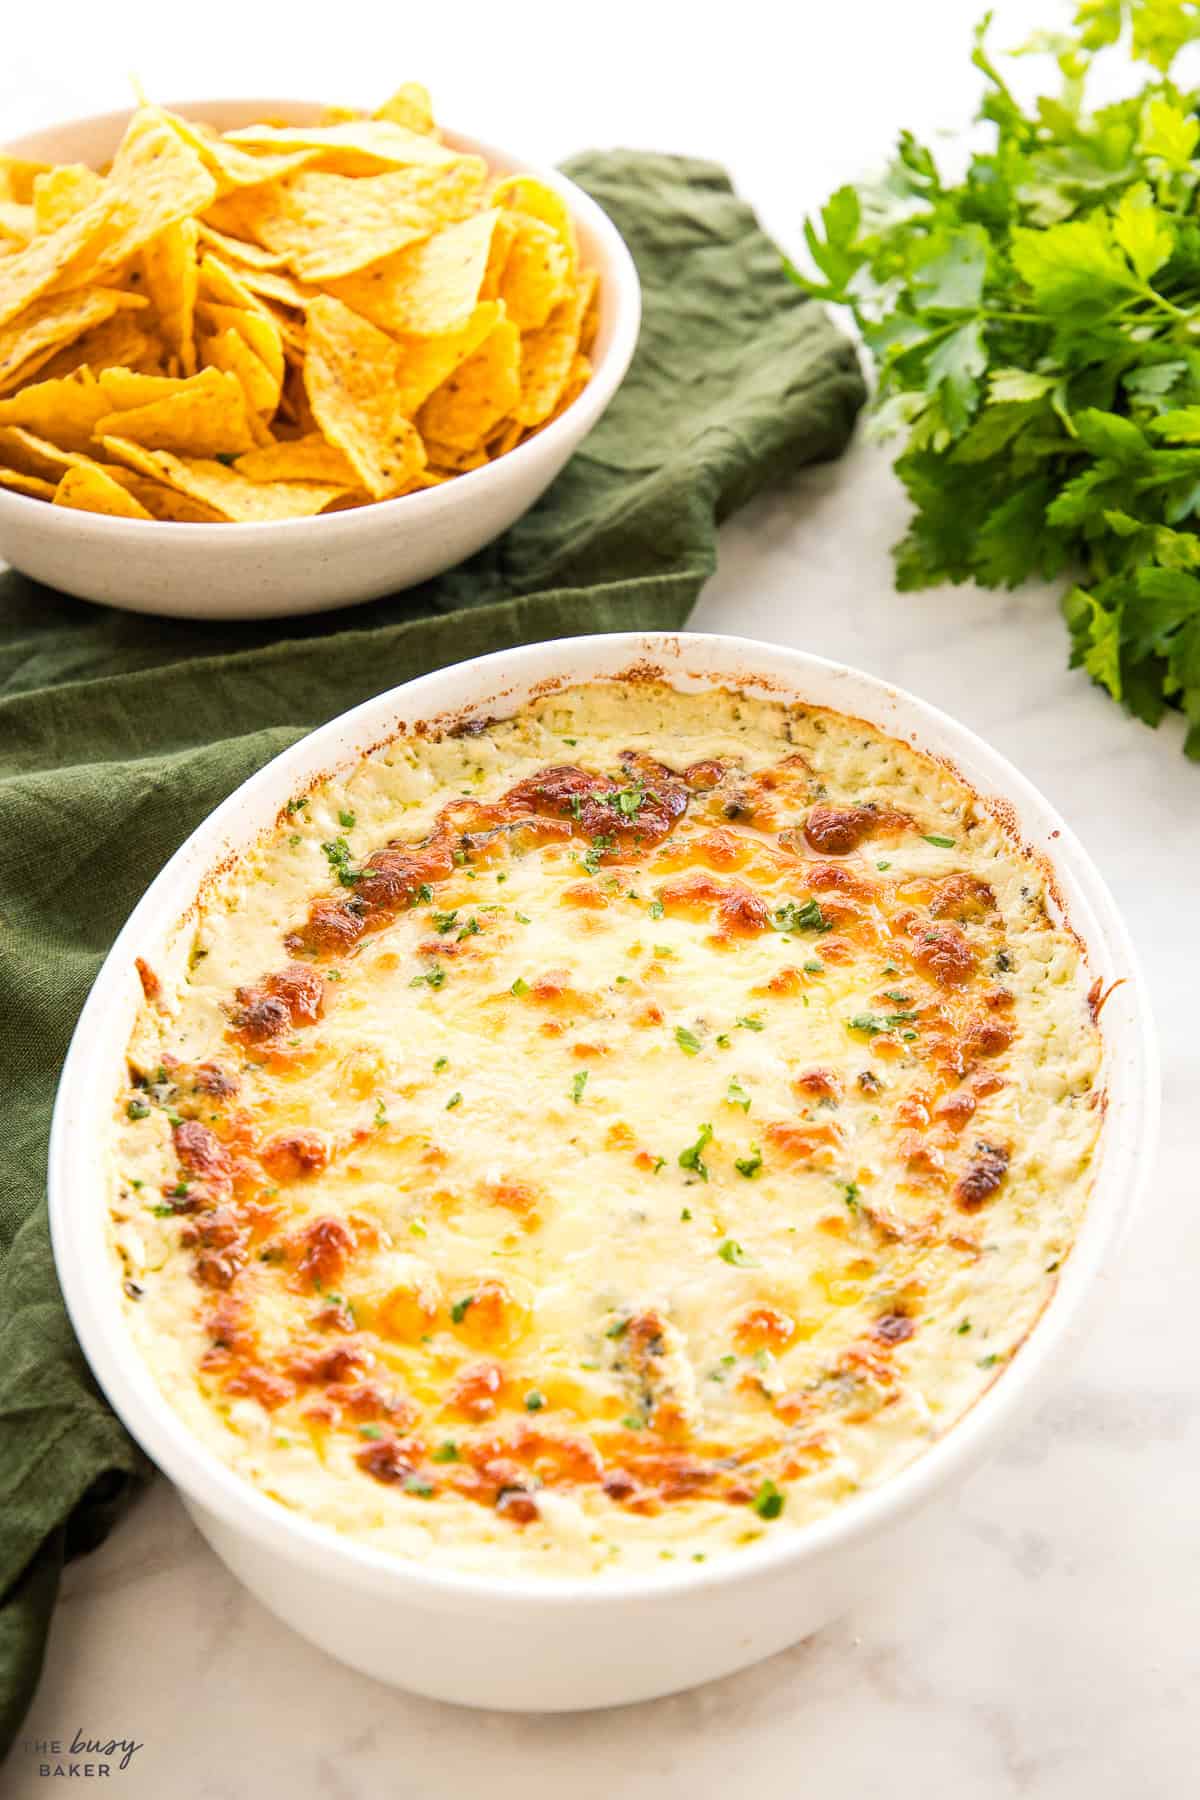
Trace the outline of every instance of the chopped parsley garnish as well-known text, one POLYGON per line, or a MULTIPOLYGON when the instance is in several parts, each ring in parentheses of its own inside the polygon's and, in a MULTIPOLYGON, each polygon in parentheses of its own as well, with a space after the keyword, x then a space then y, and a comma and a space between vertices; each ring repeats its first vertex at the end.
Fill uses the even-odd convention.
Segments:
POLYGON ((457 1444, 450 1440, 446 1440, 431 1454, 431 1461, 435 1463, 447 1463, 456 1462, 460 1460, 457 1444))
POLYGON ((628 1415, 621 1420, 622 1427, 632 1431, 642 1431, 645 1427, 645 1421, 641 1418, 635 1415, 628 1415))
POLYGON ((463 1095, 461 1091, 455 1091, 449 1098, 445 1105, 445 1110, 452 1110, 459 1106, 463 1100, 463 1095))
POLYGON ((752 1503, 757 1515, 768 1522, 778 1518, 784 1509, 785 1496, 771 1479, 764 1479, 759 1488, 752 1503))
POLYGON ((132 1120, 140 1120, 146 1118, 152 1110, 149 1102, 139 1096, 134 1096, 128 1103, 126 1109, 127 1116, 132 1120))
POLYGON ((529 983, 522 977, 517 977, 511 985, 510 991, 513 996, 519 998, 525 996, 529 991, 529 983))
POLYGON ((377 1425, 368 1425, 359 1426, 359 1434, 362 1438, 377 1440, 383 1438, 383 1432, 377 1425))
POLYGON ((520 912, 515 912, 514 916, 517 921, 523 924, 528 924, 532 921, 529 916, 520 912))
POLYGON ((170 1194, 176 1198, 185 1198, 189 1193, 189 1184, 186 1180, 180 1179, 170 1191, 170 1194))
POLYGON ((690 1222, 693 1217, 691 1210, 685 1206, 681 1211, 680 1218, 682 1222, 690 1222))
POLYGON ((362 878, 363 871, 352 866, 353 860, 352 853, 344 838, 340 837, 333 840, 322 843, 322 850, 340 885, 351 888, 362 878))
POLYGON ((456 941, 461 942, 468 937, 481 933, 481 928, 477 918, 472 916, 458 932, 456 941))
POLYGON ((444 935, 450 932, 456 924, 458 917, 458 909, 445 912, 435 912, 432 916, 432 924, 439 935, 444 935))
POLYGON ((650 902, 648 909, 649 915, 652 919, 657 920, 663 918, 665 909, 662 901, 657 898, 650 902))
POLYGON ((351 810, 339 810, 338 817, 339 823, 347 830, 354 829, 357 822, 355 813, 351 810))
POLYGON ((861 1191, 857 1183, 853 1181, 849 1181, 843 1184, 845 1203, 851 1211, 857 1210, 861 1191))
POLYGON ((739 1267, 750 1266, 755 1266, 752 1260, 747 1255, 742 1246, 735 1240, 726 1238, 718 1248, 718 1255, 730 1265, 739 1267))
POLYGON ((730 1080, 725 1098, 729 1104, 741 1107, 744 1112, 748 1113, 751 1106, 751 1097, 741 1085, 735 1076, 730 1080))
POLYGON ((857 1014, 847 1022, 847 1029, 872 1037, 881 1033, 887 1029, 885 1021, 876 1015, 870 1012, 857 1014))
POLYGON ((825 965, 816 960, 808 960, 803 965, 804 972, 812 974, 825 973, 825 965))
POLYGON ((753 1016, 737 1017, 735 1022, 737 1027, 757 1031, 761 1031, 765 1028, 762 1020, 753 1016))
POLYGON ((534 1389, 528 1392, 524 1398, 524 1405, 526 1410, 532 1412, 540 1411, 546 1404, 544 1395, 538 1390, 534 1389))
POLYGON ((571 1091, 571 1097, 574 1103, 578 1105, 582 1098, 588 1079, 588 1070, 576 1072, 572 1080, 571 1091))
POLYGON ((735 1168, 744 1178, 751 1179, 764 1166, 760 1148, 756 1145, 752 1145, 750 1155, 745 1158, 735 1159, 735 1168))
POLYGON ((982 1369, 987 1369, 993 1366, 1001 1360, 998 1353, 990 1353, 977 1360, 977 1366, 982 1369))
POLYGON ((677 1026, 674 1034, 676 1042, 681 1051, 690 1056, 698 1055, 702 1047, 699 1038, 690 1030, 683 1026, 677 1026))
POLYGON ((429 903, 432 899, 433 893, 432 886, 425 881, 412 893, 412 905, 429 903))
POLYGON ((882 872, 888 870, 891 866, 890 860, 880 860, 876 862, 876 869, 882 872))
POLYGON ((611 1326, 606 1329, 605 1336, 610 1339, 620 1339, 628 1329, 630 1319, 626 1316, 619 1319, 611 1326))
POLYGON ((474 1304, 475 1296, 473 1293, 465 1296, 454 1302, 451 1308, 451 1319, 454 1324, 460 1324, 463 1320, 470 1307, 474 1304))
POLYGON ((784 931, 805 931, 826 932, 832 929, 832 921, 825 916, 816 898, 811 898, 802 905, 790 900, 775 910, 774 919, 777 929, 784 931))
POLYGON ((582 859, 584 866, 590 874, 594 875, 599 872, 600 860, 603 856, 614 848, 616 840, 611 834, 600 834, 593 838, 591 847, 582 859))
POLYGON ((678 1162, 680 1167, 694 1172, 702 1181, 707 1182, 710 1174, 701 1156, 714 1134, 711 1124, 702 1124, 695 1143, 687 1147, 679 1153, 678 1162))
POLYGON ((922 834, 925 841, 933 846, 947 849, 955 847, 956 842, 954 838, 938 834, 922 834))
POLYGON ((410 987, 418 987, 424 984, 435 989, 439 988, 444 984, 446 977, 444 967, 435 964, 413 978, 410 982, 410 987))
POLYGON ((407 1477, 403 1484, 404 1491, 424 1498, 432 1497, 435 1492, 434 1484, 415 1474, 407 1477))
POLYGON ((606 802, 626 818, 635 819, 646 799, 644 784, 640 781, 635 785, 623 788, 604 796, 606 802))
POLYGON ((289 816, 301 811, 307 807, 309 802, 307 796, 291 798, 287 803, 286 810, 289 816))
POLYGON ((156 1204, 152 1209, 154 1216, 159 1217, 174 1217, 176 1209, 164 1203, 165 1204, 156 1204))
POLYGON ((448 1066, 449 1058, 445 1055, 440 1055, 435 1060, 433 1066, 434 1072, 441 1072, 448 1066))
POLYGON ((956 1329, 958 1335, 963 1335, 969 1333, 972 1327, 970 1319, 965 1317, 959 1324, 956 1329))
POLYGON ((374 1126, 378 1129, 382 1127, 387 1119, 387 1112, 386 1105, 382 1097, 378 1097, 376 1103, 374 1117, 374 1126))

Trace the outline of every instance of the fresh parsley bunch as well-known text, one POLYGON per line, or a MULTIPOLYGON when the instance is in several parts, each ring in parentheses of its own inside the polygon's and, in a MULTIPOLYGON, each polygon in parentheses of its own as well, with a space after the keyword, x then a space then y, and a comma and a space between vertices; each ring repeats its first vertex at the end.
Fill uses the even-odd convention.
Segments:
POLYGON ((904 133, 893 161, 879 182, 839 189, 804 235, 821 280, 790 272, 809 294, 849 306, 878 369, 874 427, 879 435, 908 432, 896 468, 916 507, 909 530, 895 551, 898 587, 908 590, 943 581, 1012 586, 1031 576, 1077 576, 1062 603, 1072 642, 1072 659, 1140 719, 1155 726, 1168 706, 1182 709, 1189 723, 1185 753, 1200 761, 1200 94, 1177 89, 1169 75, 1179 49, 1200 36, 1200 0, 1079 0, 1069 34, 1042 34, 1023 51, 1049 52, 1058 62, 1062 92, 1024 109, 985 48, 990 14, 977 29, 972 60, 988 81, 978 118, 992 128, 994 144, 972 156, 962 180, 946 180, 929 150, 904 133), (1093 112, 1084 107, 1085 78, 1096 55, 1127 37, 1132 54, 1157 72, 1137 94, 1093 112))

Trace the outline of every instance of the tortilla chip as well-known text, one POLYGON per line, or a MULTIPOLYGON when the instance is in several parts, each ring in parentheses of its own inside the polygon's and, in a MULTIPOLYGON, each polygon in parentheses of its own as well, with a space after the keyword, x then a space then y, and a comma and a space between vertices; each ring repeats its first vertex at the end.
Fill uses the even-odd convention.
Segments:
POLYGON ((352 120, 324 126, 250 126, 226 133, 225 143, 278 152, 310 151, 316 154, 322 169, 349 175, 363 175, 419 163, 446 163, 457 159, 458 153, 444 147, 428 136, 387 120, 352 120))
MULTIPOLYGON (((97 437, 118 437, 148 450, 173 449, 191 458, 238 454, 253 447, 256 439, 248 423, 244 390, 237 375, 210 367, 187 379, 169 384, 174 389, 144 404, 117 408, 99 419, 93 431, 97 437)), ((142 382, 154 378, 134 377, 142 382)), ((101 376, 102 386, 109 379, 101 376)))
POLYGON ((221 462, 198 458, 179 458, 165 451, 148 451, 138 444, 118 437, 105 437, 104 448, 142 474, 159 481, 214 509, 225 519, 247 523, 313 516, 338 497, 341 491, 332 485, 303 482, 256 483, 221 462))
POLYGON ((121 470, 118 476, 115 465, 106 465, 106 472, 131 494, 153 518, 166 522, 203 523, 224 523, 224 516, 213 508, 156 480, 151 480, 130 470, 121 470))
POLYGON ((359 481, 355 470, 341 451, 317 432, 249 452, 237 460, 234 467, 249 479, 260 481, 289 481, 300 480, 331 484, 347 489, 354 489, 359 481))
POLYGON ((535 177, 527 175, 511 175, 498 182, 492 193, 492 205, 508 208, 540 220, 554 231, 568 257, 568 278, 573 283, 578 269, 578 245, 573 221, 566 203, 558 191, 535 177))
POLYGON ((242 264, 249 268, 264 270, 279 269, 286 261, 286 257, 268 250, 257 244, 235 236, 228 235, 203 220, 197 224, 200 240, 214 249, 225 263, 242 264))
POLYGON ((492 459, 508 453, 518 445, 526 430, 519 422, 510 419, 503 422, 488 441, 486 448, 488 456, 492 459))
POLYGON ((263 362, 236 328, 228 327, 216 333, 202 333, 198 341, 203 365, 233 374, 242 387, 247 408, 270 416, 278 405, 282 381, 273 379, 263 362))
POLYGON ((232 307, 212 302, 202 304, 200 315, 205 329, 211 333, 234 329, 264 364, 275 386, 275 405, 277 403, 286 368, 283 337, 276 319, 256 309, 232 307))
POLYGON ((6 152, 0 152, 0 200, 26 205, 32 204, 36 177, 47 171, 50 165, 34 160, 18 157, 6 152))
POLYGON ((277 271, 246 268, 240 271, 241 279, 246 290, 262 298, 274 301, 280 305, 302 313, 321 290, 302 285, 286 274, 277 271))
POLYGON ((577 353, 573 359, 568 378, 551 413, 537 426, 531 429, 531 435, 543 430, 561 416, 580 394, 591 378, 592 366, 587 357, 577 353))
POLYGON ((196 154, 214 181, 218 197, 266 182, 276 181, 304 166, 311 158, 305 151, 283 156, 255 156, 239 149, 209 127, 159 108, 159 118, 196 154))
POLYGON ((457 367, 478 348, 504 316, 503 308, 497 302, 484 302, 475 308, 466 325, 458 331, 431 336, 399 335, 396 340, 398 351, 396 371, 397 395, 402 413, 412 418, 427 398, 451 376, 457 367))
POLYGON ((0 425, 0 462, 22 473, 32 475, 56 484, 67 469, 82 466, 98 466, 92 456, 84 452, 67 449, 22 427, 11 425, 0 425))
POLYGON ((0 487, 8 488, 27 496, 51 501, 55 491, 55 485, 38 477, 24 475, 0 465, 0 487))
POLYGON ((382 329, 396 333, 435 334, 463 328, 480 298, 498 213, 491 209, 445 228, 420 243, 396 253, 355 276, 329 284, 328 292, 382 329))
POLYGON ((104 187, 102 178, 83 164, 64 164, 44 171, 35 178, 33 192, 34 213, 37 233, 49 233, 98 198, 104 187))
POLYGON ((286 256, 292 271, 304 281, 325 282, 342 278, 430 234, 442 224, 467 217, 477 205, 487 170, 481 158, 464 156, 443 165, 409 167, 374 176, 355 177, 308 171, 255 193, 260 203, 254 210, 246 196, 239 215, 257 241, 286 256))
POLYGON ((215 196, 217 185, 192 147, 181 140, 157 109, 144 105, 134 114, 118 149, 102 194, 92 205, 97 207, 107 198, 111 211, 104 239, 94 258, 96 273, 115 271, 168 227, 205 208, 215 196))
POLYGON ((154 307, 163 339, 169 353, 177 357, 183 374, 188 377, 196 371, 194 319, 199 279, 197 255, 198 233, 195 219, 187 218, 167 227, 141 253, 141 265, 146 293, 154 307))
POLYGON ((433 440, 426 440, 426 447, 432 470, 444 477, 465 473, 486 465, 489 459, 487 452, 482 446, 465 449, 451 445, 438 443, 433 440))
POLYGON ((253 272, 245 268, 234 268, 211 251, 206 251, 201 260, 199 277, 200 295, 204 301, 259 312, 266 316, 267 310, 262 302, 246 284, 246 277, 253 272))
POLYGON ((579 284, 553 311, 542 329, 525 335, 521 341, 521 391, 519 400, 512 410, 514 419, 527 426, 539 425, 550 417, 567 382, 577 350, 582 323, 591 299, 596 277, 590 272, 583 276, 579 284))
POLYGON ((35 232, 35 216, 32 206, 0 199, 0 246, 7 255, 27 245, 35 232))
POLYGON ((437 135, 430 94, 421 83, 405 83, 372 114, 374 119, 393 123, 423 135, 437 135))
POLYGON ((53 504, 98 513, 128 518, 148 519, 154 517, 133 495, 96 465, 71 468, 63 475, 53 495, 53 504))
POLYGON ((0 325, 5 325, 54 284, 64 287, 80 284, 84 278, 82 270, 105 232, 111 201, 107 184, 100 196, 81 212, 68 219, 53 232, 33 239, 24 249, 0 262, 0 325))
POLYGON ((424 467, 426 458, 419 436, 400 406, 396 390, 397 347, 391 339, 335 299, 322 296, 313 301, 308 313, 309 337, 303 377, 312 411, 325 438, 345 453, 363 487, 378 500, 394 495, 424 467))
POLYGON ((63 378, 87 366, 94 372, 117 366, 150 374, 162 374, 164 349, 157 338, 151 337, 146 327, 150 314, 122 310, 57 353, 37 372, 40 383, 63 378))
POLYGON ((517 212, 512 218, 512 241, 500 275, 498 293, 510 317, 521 332, 539 329, 546 323, 550 313, 568 292, 571 276, 569 256, 557 232, 542 220, 517 212))
POLYGON ((477 447, 498 422, 512 412, 521 395, 521 339, 513 321, 503 318, 484 341, 427 400, 415 421, 422 435, 430 441, 430 458, 438 462, 431 443, 467 450, 477 447))
POLYGON ((29 305, 15 321, 0 329, 0 394, 27 382, 61 347, 122 310, 142 308, 146 303, 141 297, 106 288, 91 287, 45 296, 29 305))
POLYGON ((84 450, 89 447, 95 422, 113 407, 111 400, 88 368, 62 378, 49 379, 24 388, 20 393, 0 401, 0 425, 17 426, 66 448, 84 450))

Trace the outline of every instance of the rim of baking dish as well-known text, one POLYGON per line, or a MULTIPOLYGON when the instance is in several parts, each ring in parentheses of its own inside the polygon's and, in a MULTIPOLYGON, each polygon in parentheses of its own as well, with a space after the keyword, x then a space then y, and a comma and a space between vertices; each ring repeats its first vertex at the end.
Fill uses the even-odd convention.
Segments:
POLYGON ((800 651, 723 634, 628 633, 574 638, 504 650, 427 674, 358 705, 282 752, 213 810, 151 883, 113 945, 82 1011, 62 1072, 51 1129, 49 1172, 51 1231, 59 1277, 76 1335, 107 1398, 132 1435, 182 1492, 247 1538, 358 1587, 388 1587, 397 1600, 424 1595, 511 1599, 545 1607, 610 1605, 637 1595, 720 1586, 824 1555, 874 1536, 970 1470, 1069 1348, 1087 1301, 1096 1297, 1150 1177, 1157 1134, 1159 1090, 1156 1043, 1146 991, 1125 926, 1103 879, 1065 822, 1024 776, 968 728, 911 694, 862 671, 800 651), (357 1542, 268 1498, 200 1442, 162 1396, 125 1323, 106 1232, 107 1200, 104 1159, 95 1151, 108 1127, 140 991, 134 956, 160 954, 178 933, 207 878, 270 827, 289 797, 415 724, 523 704, 532 694, 582 682, 652 673, 680 687, 728 686, 860 717, 951 766, 1051 868, 1053 895, 1086 948, 1090 971, 1112 990, 1103 1014, 1105 1115, 1088 1210, 1050 1301, 1011 1362, 957 1423, 901 1471, 812 1521, 701 1565, 577 1576, 492 1574, 441 1567, 357 1542))

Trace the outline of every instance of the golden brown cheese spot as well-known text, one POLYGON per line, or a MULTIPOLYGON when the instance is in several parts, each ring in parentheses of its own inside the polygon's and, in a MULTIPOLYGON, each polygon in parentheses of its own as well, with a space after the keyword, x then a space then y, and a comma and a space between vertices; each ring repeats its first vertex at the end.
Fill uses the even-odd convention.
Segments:
POLYGON ((232 1022, 235 1033, 249 1044, 267 1044, 303 1025, 314 1023, 322 1014, 326 985, 318 971, 304 964, 291 963, 264 979, 259 986, 239 987, 236 991, 232 1022))
POLYGON ((723 882, 700 870, 692 874, 666 883, 659 889, 658 898, 667 913, 673 916, 697 918, 713 917, 724 936, 751 936, 772 929, 771 911, 767 903, 755 890, 738 880, 723 882))
POLYGON ((277 1181, 284 1182, 298 1180, 318 1174, 328 1165, 330 1151, 322 1133, 309 1129, 302 1129, 273 1137, 259 1152, 260 1159, 267 1172, 277 1181))
POLYGON ((762 1350, 781 1351, 794 1336, 796 1328, 794 1319, 769 1304, 763 1303, 748 1309, 736 1323, 734 1337, 739 1349, 748 1354, 762 1350))
POLYGON ((902 813, 869 805, 844 807, 821 804, 812 808, 804 825, 804 837, 810 848, 823 856, 842 856, 850 854, 869 838, 877 835, 896 836, 912 822, 902 813))
POLYGON ((452 1383, 448 1398, 450 1407, 467 1419, 478 1421, 489 1419, 495 1415, 504 1385, 505 1379, 503 1368, 495 1362, 481 1362, 465 1368, 452 1383))
POLYGON ((956 1184, 954 1192, 957 1203, 965 1211, 975 1211, 997 1192, 1007 1172, 1010 1158, 1007 1148, 982 1142, 976 1143, 974 1156, 956 1184))
POLYGON ((355 1236, 346 1222, 336 1217, 327 1216, 315 1219, 300 1232, 297 1246, 299 1257, 295 1279, 300 1286, 329 1288, 335 1286, 341 1279, 347 1263, 355 1248, 355 1236))
POLYGON ((977 920, 994 913, 996 906, 995 895, 990 885, 979 877, 963 872, 945 878, 935 886, 927 909, 934 919, 977 920))
POLYGON ((962 986, 971 979, 975 971, 977 959, 974 950, 961 931, 951 923, 916 929, 910 941, 909 954, 916 967, 942 988, 948 989, 962 986))

